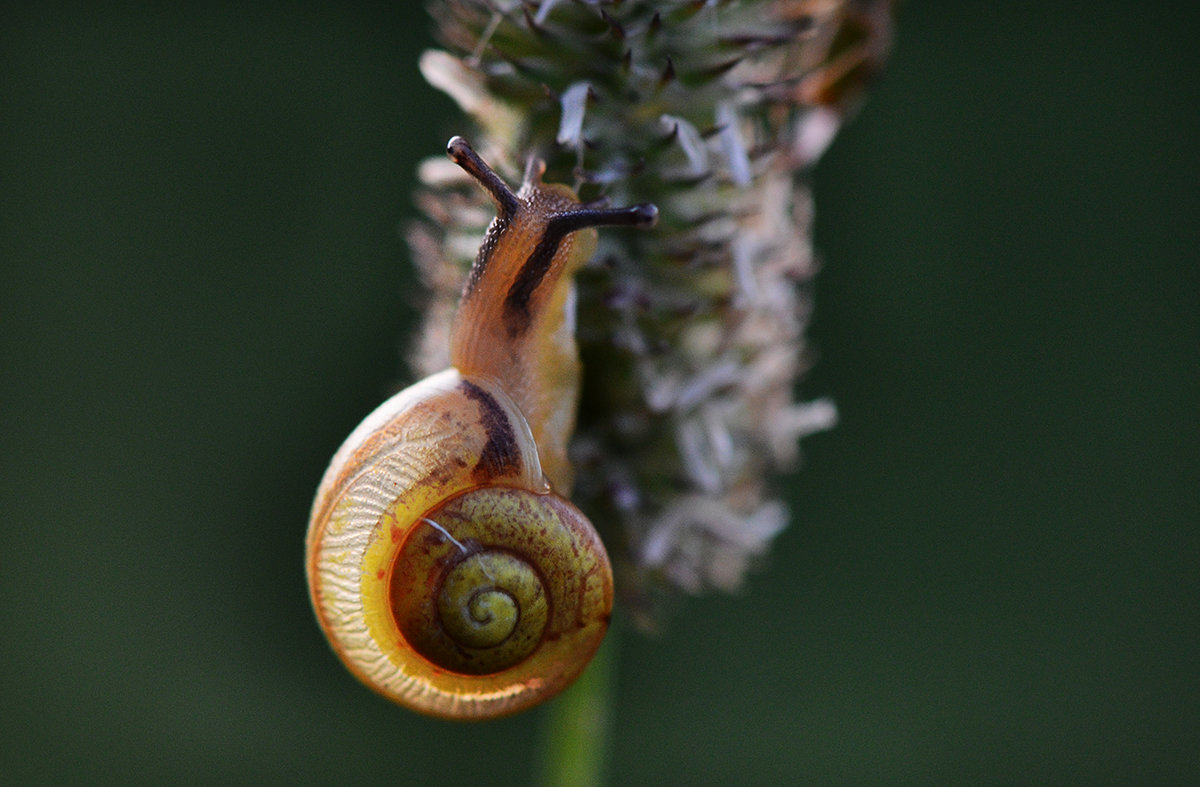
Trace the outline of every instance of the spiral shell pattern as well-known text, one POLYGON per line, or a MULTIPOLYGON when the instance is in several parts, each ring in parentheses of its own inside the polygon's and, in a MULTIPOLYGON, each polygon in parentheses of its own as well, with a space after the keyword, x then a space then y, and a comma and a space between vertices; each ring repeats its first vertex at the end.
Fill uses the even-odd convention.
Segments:
POLYGON ((383 404, 359 426, 337 453, 318 490, 308 537, 307 559, 313 606, 337 654, 364 683, 389 698, 429 715, 461 719, 488 718, 520 711, 557 693, 579 674, 603 639, 612 610, 612 578, 607 556, 590 523, 573 505, 552 493, 543 476, 529 427, 511 398, 485 380, 469 379, 452 369, 415 384, 383 404))

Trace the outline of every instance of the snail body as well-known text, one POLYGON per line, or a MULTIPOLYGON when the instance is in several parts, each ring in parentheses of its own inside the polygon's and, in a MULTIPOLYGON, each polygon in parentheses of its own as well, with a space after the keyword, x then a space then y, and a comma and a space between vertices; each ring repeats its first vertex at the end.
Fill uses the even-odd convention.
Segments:
POLYGON ((335 455, 318 488, 308 531, 306 561, 311 598, 319 621, 340 659, 373 690, 417 711, 446 718, 481 719, 517 712, 557 694, 582 671, 606 634, 613 598, 611 569, 602 542, 584 515, 564 497, 572 482, 566 447, 574 423, 580 367, 572 330, 572 273, 591 255, 599 225, 649 226, 657 214, 652 206, 615 209, 580 204, 568 187, 541 183, 542 164, 532 161, 516 194, 457 136, 448 144, 448 154, 489 192, 498 209, 467 280, 451 337, 451 368, 411 385, 381 405, 356 428, 335 455))

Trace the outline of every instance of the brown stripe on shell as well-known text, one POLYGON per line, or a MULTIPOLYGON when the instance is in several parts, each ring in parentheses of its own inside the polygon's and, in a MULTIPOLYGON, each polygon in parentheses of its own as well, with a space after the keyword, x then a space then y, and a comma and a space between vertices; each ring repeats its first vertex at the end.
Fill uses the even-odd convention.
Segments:
POLYGON ((467 380, 462 380, 458 388, 478 405, 483 428, 488 438, 478 462, 472 472, 472 478, 476 483, 483 484, 496 477, 517 475, 522 469, 520 448, 506 412, 493 396, 477 385, 467 380))

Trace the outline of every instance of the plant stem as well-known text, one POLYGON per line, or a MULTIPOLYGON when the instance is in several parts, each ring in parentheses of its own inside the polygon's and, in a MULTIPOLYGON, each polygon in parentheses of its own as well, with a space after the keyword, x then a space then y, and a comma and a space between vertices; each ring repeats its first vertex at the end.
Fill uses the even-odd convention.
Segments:
POLYGON ((610 630, 605 641, 581 677, 552 704, 544 717, 538 756, 539 784, 549 787, 566 786, 593 787, 604 783, 608 749, 608 738, 616 653, 614 632, 610 630))

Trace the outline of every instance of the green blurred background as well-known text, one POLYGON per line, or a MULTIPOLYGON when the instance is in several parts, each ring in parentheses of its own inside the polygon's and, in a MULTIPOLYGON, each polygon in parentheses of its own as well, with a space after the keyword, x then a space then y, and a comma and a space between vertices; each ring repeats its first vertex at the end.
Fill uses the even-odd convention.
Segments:
MULTIPOLYGON (((795 521, 741 596, 687 599, 657 640, 618 625, 617 719, 609 773, 623 783, 1185 782, 1200 779, 1200 448, 1198 444, 1200 249, 1200 25, 1191 4, 925 2, 903 7, 893 61, 865 107, 816 172, 821 272, 812 335, 821 357, 802 394, 837 398, 841 427, 805 442, 806 466, 786 483, 795 521)), ((343 436, 408 374, 400 360, 419 303, 398 226, 411 217, 415 165, 461 129, 450 104, 416 76, 416 55, 432 42, 418 3, 86 10, 74 4, 6 11, 0 29, 1 499, 0 779, 9 784, 51 781, 527 782, 543 711, 479 727, 428 721, 378 700, 338 666, 311 617, 300 563, 307 508, 323 466, 343 436)))

